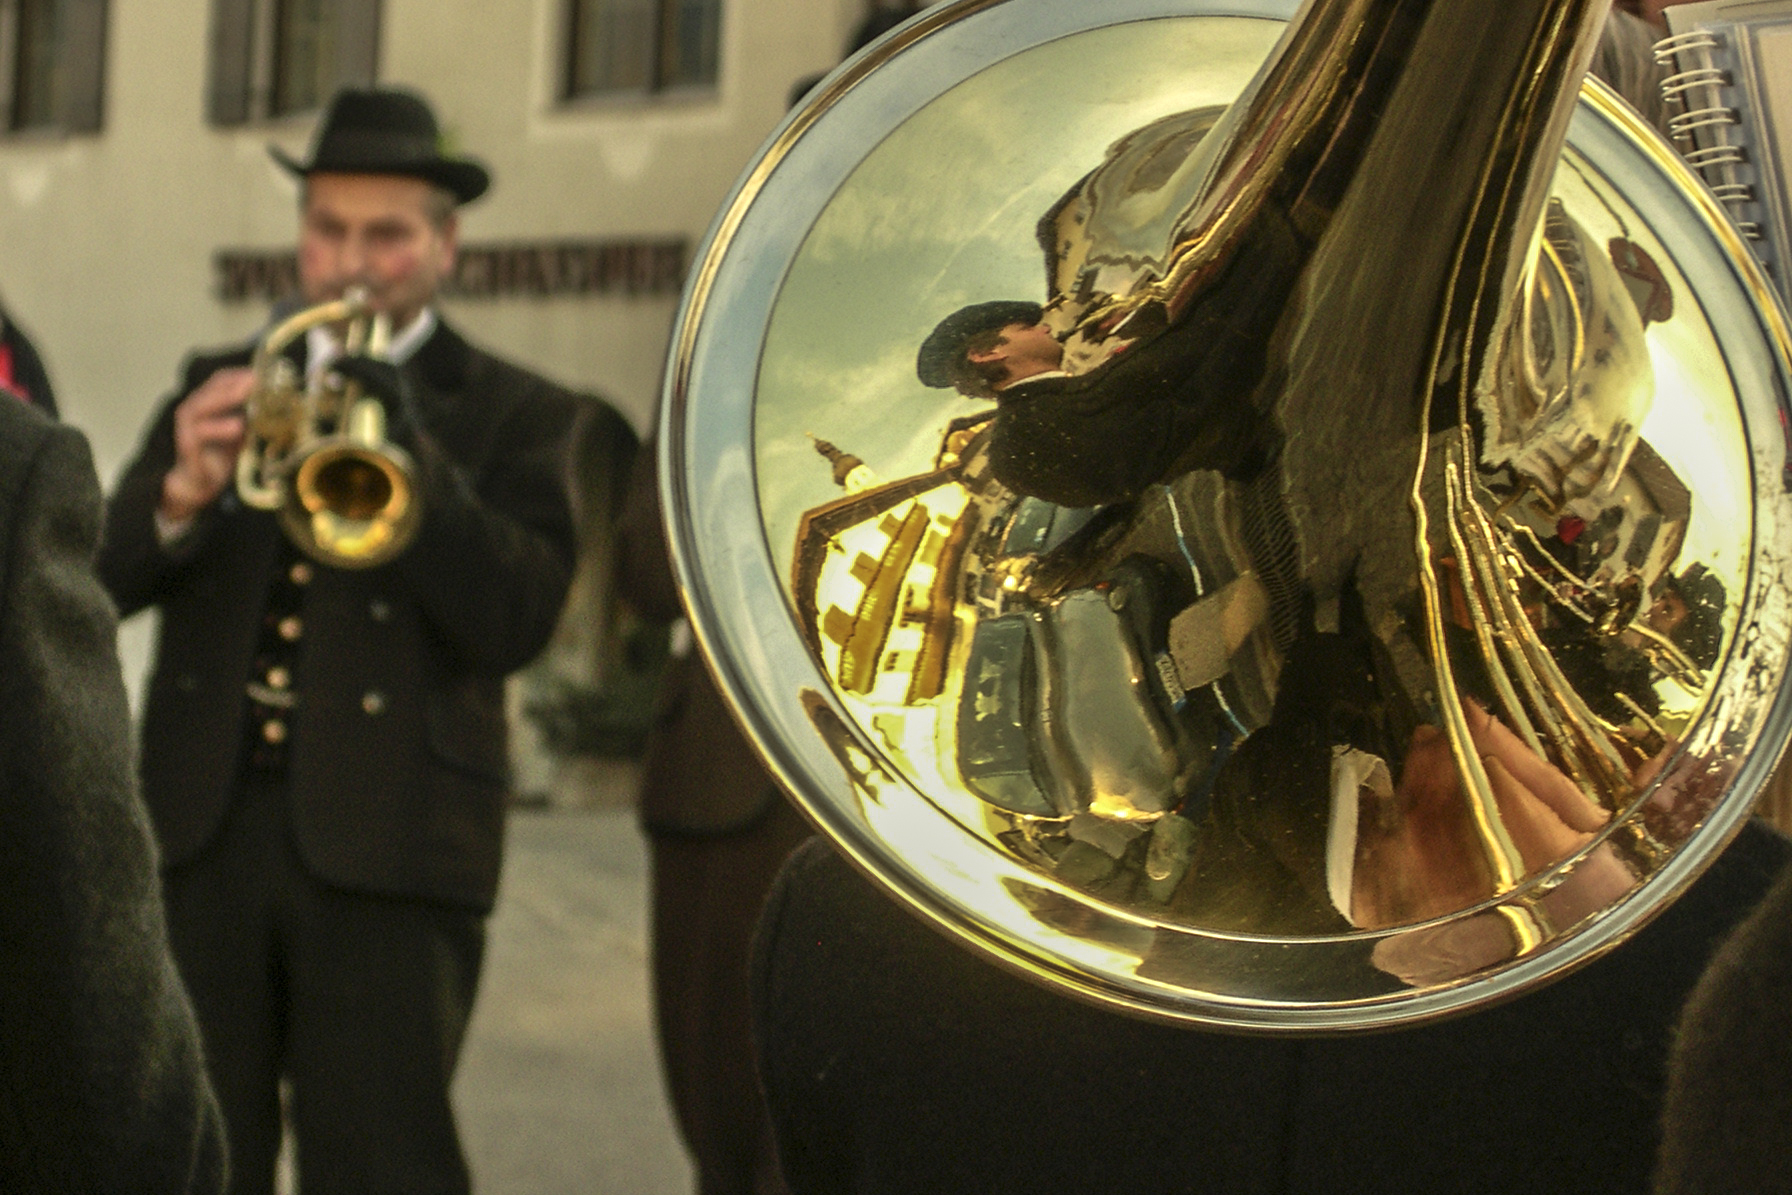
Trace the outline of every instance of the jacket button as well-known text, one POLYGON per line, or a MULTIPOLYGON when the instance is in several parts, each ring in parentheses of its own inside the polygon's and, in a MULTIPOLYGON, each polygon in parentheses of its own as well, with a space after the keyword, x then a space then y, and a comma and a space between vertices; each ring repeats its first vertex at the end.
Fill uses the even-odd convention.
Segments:
POLYGON ((175 680, 175 686, 180 692, 189 693, 196 691, 197 685, 196 678, 190 674, 178 674, 175 680))
POLYGON ((302 586, 308 584, 312 579, 314 574, 311 565, 304 561, 294 562, 289 571, 289 578, 293 584, 302 586))
POLYGON ((297 616, 287 616, 279 620, 276 629, 278 634, 282 640, 289 642, 295 642, 301 637, 303 630, 302 620, 297 616))
POLYGON ((370 601, 368 609, 370 617, 376 622, 383 623, 390 621, 392 611, 388 602, 377 598, 370 601))
POLYGON ((384 693, 378 690, 369 690, 362 697, 361 705, 364 712, 370 716, 377 716, 383 713, 386 707, 387 699, 384 693))

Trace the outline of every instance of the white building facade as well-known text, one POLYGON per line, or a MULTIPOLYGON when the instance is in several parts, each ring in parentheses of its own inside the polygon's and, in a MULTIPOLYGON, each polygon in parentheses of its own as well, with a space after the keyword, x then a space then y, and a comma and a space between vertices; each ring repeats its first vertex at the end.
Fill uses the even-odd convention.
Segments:
MULTIPOLYGON (((411 86, 430 96, 452 149, 485 160, 495 177, 491 193, 463 211, 461 286, 442 308, 474 341, 571 387, 604 395, 643 432, 650 423, 684 269, 734 180, 785 113, 793 82, 832 68, 875 0, 0 0, 0 296, 44 356, 64 419, 88 433, 103 481, 112 483, 189 350, 240 343, 264 325, 295 241, 296 183, 268 157, 270 142, 305 158, 321 105, 340 83, 411 86)), ((143 672, 151 627, 142 618, 126 626, 122 643, 132 690, 143 672)))
POLYGON ((270 142, 305 156, 320 102, 341 78, 415 87, 430 96, 454 148, 485 160, 496 178, 492 193, 463 212, 462 242, 473 250, 469 283, 444 309, 475 340, 568 385, 606 395, 640 428, 650 420, 683 263, 667 264, 670 252, 692 253, 733 181, 784 113, 792 82, 833 66, 867 8, 858 0, 0 0, 0 85, 6 85, 8 129, 0 134, 0 295, 45 356, 65 418, 91 436, 103 477, 114 475, 189 348, 222 346, 250 336, 267 318, 265 263, 292 249, 296 186, 267 156, 270 142), (220 122, 221 45, 247 16, 256 43, 245 71, 240 37, 234 73, 251 94, 220 122), (694 28, 697 47, 655 45, 694 28), (644 43, 652 62, 626 62, 644 43))

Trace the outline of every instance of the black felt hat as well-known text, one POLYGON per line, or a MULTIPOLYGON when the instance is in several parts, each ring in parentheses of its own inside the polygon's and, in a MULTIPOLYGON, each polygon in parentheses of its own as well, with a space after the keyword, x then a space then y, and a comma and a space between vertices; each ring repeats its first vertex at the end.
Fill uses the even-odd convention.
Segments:
POLYGON ((308 163, 297 161, 275 145, 268 150, 278 164, 299 178, 318 173, 389 174, 420 178, 448 190, 463 204, 482 196, 491 184, 488 170, 476 160, 444 155, 437 121, 427 102, 418 93, 397 89, 344 89, 335 95, 321 121, 308 163))
POLYGON ((1035 325, 1043 318, 1043 308, 1038 303, 1010 300, 999 300, 965 306, 941 321, 923 342, 918 353, 916 367, 920 380, 930 388, 952 387, 951 367, 962 355, 966 342, 981 333, 1007 327, 1014 324, 1035 325))

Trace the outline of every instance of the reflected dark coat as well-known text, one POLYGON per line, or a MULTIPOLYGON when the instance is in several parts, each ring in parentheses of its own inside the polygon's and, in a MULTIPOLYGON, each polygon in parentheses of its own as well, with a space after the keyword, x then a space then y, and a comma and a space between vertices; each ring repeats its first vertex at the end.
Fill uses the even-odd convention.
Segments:
POLYGON ((1280 311, 1310 247, 1302 235, 1266 215, 1221 271, 1201 303, 1154 336, 1146 336, 1084 374, 1042 376, 1001 390, 989 452, 994 476, 1014 491, 1066 506, 1093 506, 1135 497, 1148 486, 1195 468, 1215 469, 1233 480, 1248 480, 1264 467, 1279 444, 1279 434, 1258 404, 1257 387, 1270 369, 1272 338, 1262 335, 1263 312, 1280 311))

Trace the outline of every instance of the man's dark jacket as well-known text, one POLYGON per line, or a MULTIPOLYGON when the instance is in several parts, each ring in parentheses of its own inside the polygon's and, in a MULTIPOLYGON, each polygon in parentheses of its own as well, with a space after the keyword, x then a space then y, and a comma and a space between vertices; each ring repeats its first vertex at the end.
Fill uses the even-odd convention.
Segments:
MULTIPOLYGON (((771 893, 757 939, 753 993, 762 1073, 789 1187, 796 1195, 932 1195, 936 1192, 1097 1195, 1113 1192, 1197 1192, 1201 1195, 1532 1195, 1541 1191, 1647 1195, 1658 1142, 1669 1048, 1676 1017, 1718 943, 1761 900, 1792 853, 1783 836, 1752 822, 1683 896, 1626 944, 1556 982, 1494 1007, 1399 1031, 1320 1037, 1229 1035, 1151 1022, 1080 1003, 977 957, 899 907, 822 840, 797 850, 771 893)), ((1785 1191, 1743 1183, 1671 1187, 1679 1192, 1785 1191)), ((1723 1141, 1702 1143, 1721 1167, 1723 1141)))
POLYGON ((1663 1108, 1663 1140, 1655 1195, 1785 1195, 1792 1190, 1792 1003, 1792 868, 1784 869, 1771 892, 1715 956, 1687 1002, 1676 1029, 1663 1108))
MULTIPOLYGON (((575 540, 566 490, 565 453, 578 401, 573 395, 473 347, 446 325, 440 325, 403 368, 423 430, 409 445, 423 466, 426 513, 416 541, 395 561, 362 571, 317 567, 305 591, 287 769, 293 831, 301 855, 318 879, 348 888, 489 909, 499 874, 507 769, 503 678, 537 653, 553 629, 571 575, 575 540)), ((162 625, 141 731, 143 790, 170 868, 193 858, 217 832, 237 785, 245 724, 245 695, 281 535, 271 514, 243 507, 230 491, 202 512, 190 533, 161 546, 153 522, 164 476, 175 461, 173 414, 177 403, 219 368, 247 363, 244 351, 191 360, 179 392, 167 401, 112 497, 100 559, 101 575, 124 613, 159 605, 162 625)))
POLYGON ((132 783, 127 705, 116 656, 116 618, 91 568, 101 510, 97 480, 84 438, 10 398, 0 398, 0 1191, 52 1195, 81 1192, 156 1195, 221 1191, 224 1183, 224 1129, 205 1075, 196 1024, 170 957, 148 821, 132 783))

